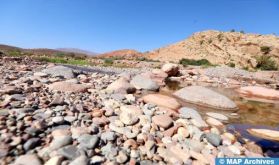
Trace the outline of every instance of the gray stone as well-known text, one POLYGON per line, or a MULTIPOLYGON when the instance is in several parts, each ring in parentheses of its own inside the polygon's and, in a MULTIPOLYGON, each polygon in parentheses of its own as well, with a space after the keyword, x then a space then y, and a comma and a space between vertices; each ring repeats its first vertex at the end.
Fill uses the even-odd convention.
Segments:
POLYGON ((208 142, 212 144, 212 145, 216 147, 220 145, 221 145, 222 140, 221 139, 220 135, 212 133, 208 133, 206 134, 205 135, 205 136, 208 142))
POLYGON ((38 144, 40 140, 39 138, 32 138, 30 139, 26 142, 24 143, 23 147, 25 151, 27 151, 36 147, 38 144))
POLYGON ((82 155, 78 157, 69 164, 70 165, 87 165, 89 161, 87 157, 83 155, 82 155))
POLYGON ((183 107, 179 109, 179 112, 182 117, 185 118, 189 119, 190 118, 194 120, 194 124, 199 127, 206 127, 208 126, 202 118, 200 114, 195 110, 190 108, 184 107, 183 107))
POLYGON ((42 70, 43 73, 49 74, 54 77, 60 76, 68 79, 73 78, 75 77, 74 73, 72 69, 64 66, 56 66, 42 70))
POLYGON ((0 116, 8 116, 9 114, 9 110, 7 109, 0 109, 0 116))
POLYGON ((77 139, 80 144, 80 146, 84 148, 91 149, 95 148, 99 141, 99 137, 95 135, 84 134, 82 135, 77 139))
POLYGON ((175 92, 174 95, 188 102, 195 104, 202 105, 214 108, 216 108, 224 110, 236 110, 237 108, 236 104, 231 100, 227 97, 216 92, 210 89, 200 86, 190 86, 181 89, 175 92))
POLYGON ((108 131, 101 134, 101 138, 106 144, 107 142, 108 141, 114 141, 116 139, 116 135, 115 132, 108 131))
POLYGON ((147 90, 156 91, 159 89, 159 85, 154 81, 147 77, 140 75, 138 75, 134 77, 133 78, 130 83, 135 86, 135 88, 139 89, 143 89, 147 90))
POLYGON ((81 154, 77 147, 73 145, 69 145, 67 146, 66 146, 62 148, 57 151, 59 155, 63 156, 68 159, 71 160, 73 160, 81 155, 81 154))
POLYGON ((66 135, 64 136, 58 136, 54 137, 54 138, 50 145, 51 150, 56 150, 69 144, 72 142, 72 137, 70 135, 66 135))

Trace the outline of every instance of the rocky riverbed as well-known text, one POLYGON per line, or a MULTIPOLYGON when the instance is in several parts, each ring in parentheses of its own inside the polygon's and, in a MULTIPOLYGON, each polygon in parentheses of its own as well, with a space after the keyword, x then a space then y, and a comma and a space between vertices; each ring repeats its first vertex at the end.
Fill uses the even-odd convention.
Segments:
MULTIPOLYGON (((251 140, 245 138, 236 131, 227 126, 229 120, 228 116, 218 113, 209 113, 202 115, 195 109, 183 105, 177 100, 183 100, 200 106, 213 108, 227 112, 231 115, 237 115, 237 105, 229 98, 209 88, 197 85, 197 82, 206 82, 213 86, 238 87, 239 91, 247 97, 251 96, 274 101, 278 101, 278 73, 260 73, 252 74, 242 70, 241 75, 237 75, 238 71, 233 71, 226 68, 222 71, 229 70, 225 76, 218 74, 223 68, 211 69, 200 69, 192 68, 184 69, 175 64, 166 64, 160 69, 131 70, 125 69, 114 72, 112 68, 108 70, 101 68, 87 68, 57 65, 38 62, 28 58, 20 58, 0 57, 0 164, 31 165, 55 165, 120 164, 213 164, 216 157, 263 157, 276 154, 276 151, 267 151, 251 140), (172 95, 165 95, 161 92, 167 84, 166 79, 185 83, 190 86, 178 90, 172 95), (261 89, 239 88, 241 86, 261 86, 261 89)), ((276 142, 279 136, 277 130, 253 128, 248 130, 251 135, 276 142)))

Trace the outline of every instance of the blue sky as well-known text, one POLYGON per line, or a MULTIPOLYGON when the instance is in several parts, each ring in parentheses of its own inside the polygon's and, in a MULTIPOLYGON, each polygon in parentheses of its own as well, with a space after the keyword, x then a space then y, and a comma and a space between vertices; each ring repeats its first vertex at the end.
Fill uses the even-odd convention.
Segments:
POLYGON ((186 38, 195 32, 211 29, 226 31, 231 29, 242 30, 249 33, 254 33, 267 34, 274 33, 279 35, 279 0, 194 0, 190 1, 182 0, 0 0, 0 43, 5 44, 13 45, 26 48, 57 48, 64 47, 77 48, 99 52, 104 52, 118 49, 129 48, 145 51, 161 47, 186 38))

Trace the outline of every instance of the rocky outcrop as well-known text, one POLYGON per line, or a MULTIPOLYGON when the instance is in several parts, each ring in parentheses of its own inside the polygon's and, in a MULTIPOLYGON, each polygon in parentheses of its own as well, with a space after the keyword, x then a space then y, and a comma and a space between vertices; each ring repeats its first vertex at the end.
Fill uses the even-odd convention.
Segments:
POLYGON ((270 48, 269 56, 271 56, 279 65, 279 38, 274 35, 243 34, 238 32, 225 32, 217 31, 209 30, 211 31, 206 31, 194 33, 193 35, 186 39, 176 43, 148 52, 147 55, 148 57, 155 60, 166 61, 178 61, 183 58, 194 59, 205 59, 209 60, 212 64, 224 64, 233 63, 237 66, 244 67, 251 66, 255 66, 255 57, 264 55, 261 48, 266 46, 270 48))

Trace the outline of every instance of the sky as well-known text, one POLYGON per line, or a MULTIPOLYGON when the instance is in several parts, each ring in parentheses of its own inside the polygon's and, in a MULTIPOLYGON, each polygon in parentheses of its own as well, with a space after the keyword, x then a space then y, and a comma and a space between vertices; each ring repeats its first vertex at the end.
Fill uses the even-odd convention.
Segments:
POLYGON ((0 0, 0 44, 6 44, 26 48, 78 48, 101 53, 114 50, 127 48, 142 51, 148 51, 157 48, 182 40, 199 31, 212 30, 230 31, 232 28, 238 31, 242 30, 248 33, 252 33, 269 34, 274 33, 279 36, 279 0, 173 0, 0 0))

